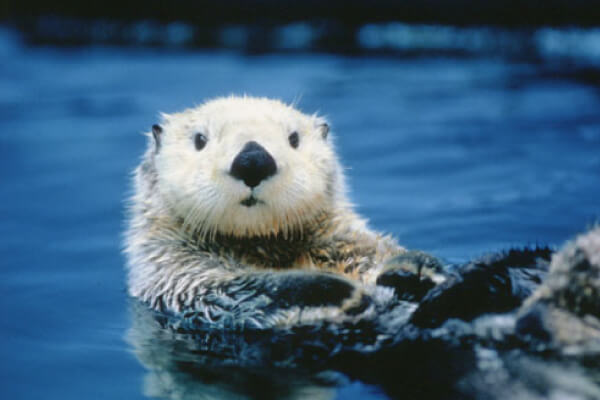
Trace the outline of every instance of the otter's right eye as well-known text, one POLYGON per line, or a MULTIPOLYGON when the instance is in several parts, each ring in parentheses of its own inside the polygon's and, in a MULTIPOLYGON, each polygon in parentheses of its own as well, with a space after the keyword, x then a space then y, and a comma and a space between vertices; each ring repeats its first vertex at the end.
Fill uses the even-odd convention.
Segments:
POLYGON ((194 142, 196 150, 200 151, 201 150, 206 146, 207 140, 206 136, 200 133, 196 133, 194 138, 194 142))
POLYGON ((290 144, 294 149, 298 148, 299 144, 299 135, 297 132, 293 132, 293 133, 289 135, 288 140, 290 144))

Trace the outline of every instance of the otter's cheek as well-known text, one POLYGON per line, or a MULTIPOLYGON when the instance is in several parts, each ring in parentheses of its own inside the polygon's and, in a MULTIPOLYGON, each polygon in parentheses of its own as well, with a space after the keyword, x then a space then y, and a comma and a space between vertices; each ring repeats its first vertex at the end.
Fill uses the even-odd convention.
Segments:
POLYGON ((210 168, 209 166, 209 172, 206 177, 209 180, 210 184, 215 190, 218 193, 219 201, 227 203, 227 206, 231 206, 240 202, 244 198, 248 197, 250 192, 244 187, 230 177, 228 173, 228 169, 221 165, 210 168))
POLYGON ((229 208, 234 207, 238 207, 243 200, 250 196, 250 191, 240 185, 234 183, 228 182, 225 180, 218 185, 218 189, 220 193, 219 201, 223 203, 222 206, 229 208))

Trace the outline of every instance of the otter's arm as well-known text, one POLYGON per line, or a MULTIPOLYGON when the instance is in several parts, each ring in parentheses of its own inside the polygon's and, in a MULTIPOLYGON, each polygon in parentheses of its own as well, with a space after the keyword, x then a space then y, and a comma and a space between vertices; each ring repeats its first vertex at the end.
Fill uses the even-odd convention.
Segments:
POLYGON ((339 275, 317 271, 291 270, 282 271, 254 270, 244 266, 229 264, 224 260, 205 258, 188 258, 186 263, 181 263, 176 267, 155 265, 153 269, 155 279, 142 285, 129 285, 134 289, 131 294, 148 304, 154 309, 173 316, 179 328, 190 330, 209 324, 227 328, 265 328, 315 322, 323 319, 339 321, 359 314, 369 306, 370 300, 355 283, 339 275))
POLYGON ((358 278, 363 282, 369 285, 385 286, 394 289, 396 296, 400 299, 408 301, 418 301, 431 289, 446 280, 447 272, 440 260, 433 256, 424 252, 416 250, 408 250, 401 246, 390 236, 384 236, 377 234, 359 234, 355 232, 343 235, 351 240, 337 240, 337 252, 333 252, 343 267, 342 272, 358 278))
POLYGON ((219 279, 199 288, 193 298, 188 300, 181 310, 181 315, 187 324, 193 326, 209 323, 231 328, 269 328, 277 326, 282 327, 292 324, 314 323, 324 319, 340 322, 348 317, 354 316, 365 310, 370 303, 370 298, 350 281, 339 276, 320 272, 296 271, 272 271, 240 274, 229 279, 219 279))

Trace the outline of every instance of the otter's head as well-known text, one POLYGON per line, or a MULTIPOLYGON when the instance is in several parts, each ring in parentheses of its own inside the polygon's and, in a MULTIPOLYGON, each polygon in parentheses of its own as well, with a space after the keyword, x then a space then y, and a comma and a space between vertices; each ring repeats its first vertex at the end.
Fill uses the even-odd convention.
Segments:
POLYGON ((342 173, 328 133, 330 129, 323 118, 303 114, 292 107, 275 100, 244 97, 230 97, 217 99, 178 114, 164 115, 161 125, 153 125, 152 155, 158 178, 158 191, 171 213, 184 221, 185 225, 204 233, 240 236, 261 236, 300 230, 320 214, 345 205, 342 173))

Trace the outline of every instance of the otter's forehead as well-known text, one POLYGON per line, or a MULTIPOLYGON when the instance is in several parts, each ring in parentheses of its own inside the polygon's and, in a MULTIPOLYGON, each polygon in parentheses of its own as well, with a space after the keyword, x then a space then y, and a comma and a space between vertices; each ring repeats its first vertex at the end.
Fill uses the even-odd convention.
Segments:
POLYGON ((227 97, 213 100, 194 108, 188 109, 180 113, 164 116, 170 125, 178 125, 182 128, 203 128, 214 135, 223 131, 232 126, 242 126, 268 125, 278 129, 289 130, 307 130, 319 123, 320 118, 303 114, 291 106, 277 100, 263 98, 241 97, 227 97))

